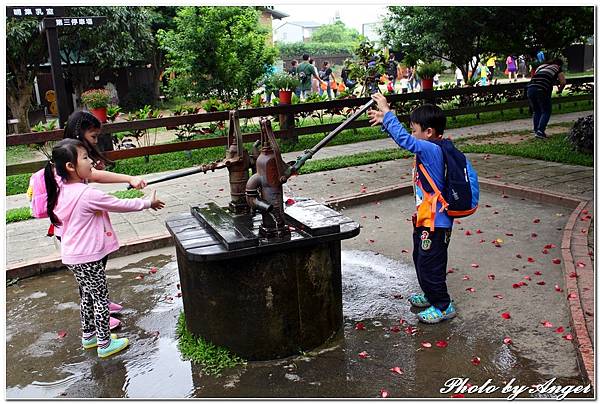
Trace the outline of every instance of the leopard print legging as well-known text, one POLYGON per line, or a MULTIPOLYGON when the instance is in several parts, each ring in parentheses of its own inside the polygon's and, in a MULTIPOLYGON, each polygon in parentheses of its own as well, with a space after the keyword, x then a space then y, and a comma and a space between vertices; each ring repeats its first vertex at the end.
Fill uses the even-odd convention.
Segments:
POLYGON ((107 282, 105 271, 105 266, 106 260, 99 260, 97 261, 83 264, 67 265, 67 268, 73 272, 79 285, 80 300, 81 322, 83 334, 84 338, 90 338, 96 333, 98 344, 101 347, 110 343, 109 315, 109 306, 107 282))

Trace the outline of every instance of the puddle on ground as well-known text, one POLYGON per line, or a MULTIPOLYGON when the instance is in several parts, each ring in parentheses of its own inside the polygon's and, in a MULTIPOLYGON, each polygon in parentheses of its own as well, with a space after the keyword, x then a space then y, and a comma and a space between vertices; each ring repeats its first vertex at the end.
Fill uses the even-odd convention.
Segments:
MULTIPOLYGON (((342 252, 344 321, 343 332, 335 339, 309 353, 279 360, 249 363, 226 371, 219 377, 205 376, 200 366, 181 360, 175 337, 175 325, 183 303, 179 297, 177 265, 175 258, 166 254, 148 258, 108 272, 112 300, 124 304, 125 308, 120 315, 123 324, 118 333, 131 339, 131 347, 116 356, 103 360, 97 358, 94 350, 83 350, 80 346, 80 337, 77 288, 74 279, 62 272, 27 279, 7 288, 7 398, 106 398, 303 397, 307 398, 328 397, 379 397, 381 388, 387 390, 390 397, 449 397, 450 393, 441 394, 439 390, 447 378, 468 376, 470 384, 481 385, 489 378, 498 387, 516 377, 516 384, 530 385, 544 382, 549 378, 536 372, 539 364, 522 357, 518 347, 503 345, 497 338, 498 329, 474 333, 470 321, 485 322, 485 318, 453 320, 434 327, 418 324, 405 298, 417 289, 413 267, 376 253, 354 250, 342 252), (437 348, 434 343, 439 340, 447 340, 447 348, 437 348), (362 321, 367 328, 362 331, 354 329, 357 321, 362 321), (416 335, 405 332, 407 325, 417 327, 416 335), (470 362, 477 355, 482 362, 476 367, 470 362), (403 370, 402 376, 389 370, 396 366, 403 370), (433 348, 422 348, 424 340, 433 343, 433 348), (32 302, 31 295, 45 291, 32 302), (61 330, 68 334, 62 339, 57 336, 61 330), (368 353, 365 359, 358 357, 364 351, 368 353), (152 267, 158 268, 157 273, 149 273, 152 267)), ((573 369, 569 377, 561 377, 555 383, 581 385, 578 369, 573 369)), ((472 394, 466 397, 506 397, 496 392, 492 395, 472 394)), ((531 397, 537 394, 524 394, 519 397, 531 397)))

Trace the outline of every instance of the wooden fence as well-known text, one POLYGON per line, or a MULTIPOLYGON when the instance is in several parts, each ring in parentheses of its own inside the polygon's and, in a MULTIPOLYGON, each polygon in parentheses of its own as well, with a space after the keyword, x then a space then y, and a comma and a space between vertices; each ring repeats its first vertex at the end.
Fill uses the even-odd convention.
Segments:
MULTIPOLYGON (((308 113, 319 110, 340 111, 345 108, 359 107, 367 102, 369 98, 354 98, 328 101, 247 109, 239 109, 240 119, 268 116, 281 116, 281 129, 274 131, 275 136, 284 139, 293 139, 301 135, 330 132, 340 124, 332 123, 299 127, 295 127, 293 116, 300 113, 308 113)), ((466 87, 392 95, 386 97, 389 102, 397 104, 419 100, 432 103, 458 96, 483 96, 523 90, 528 82, 519 82, 481 87, 466 87)), ((103 124, 102 133, 110 133, 166 127, 174 127, 182 125, 225 121, 229 120, 229 111, 214 112, 103 124)), ((105 154, 110 160, 117 160, 187 150, 227 145, 227 137, 212 138, 186 141, 120 150, 110 151, 105 154)), ((527 107, 528 103, 526 99, 521 100, 471 106, 444 110, 448 118, 462 115, 527 107)), ((49 131, 7 135, 7 146, 27 144, 36 144, 63 139, 63 129, 49 131)), ((8 165, 6 175, 34 172, 42 166, 43 162, 8 165)), ((553 98, 553 104, 583 101, 592 102, 594 93, 553 98)), ((595 82, 593 77, 568 78, 567 83, 576 86, 595 82)), ((367 127, 370 123, 365 118, 351 123, 347 129, 367 127)), ((244 142, 252 142, 260 138, 260 132, 243 134, 244 142)), ((399 120, 408 120, 408 114, 399 114, 399 120)))

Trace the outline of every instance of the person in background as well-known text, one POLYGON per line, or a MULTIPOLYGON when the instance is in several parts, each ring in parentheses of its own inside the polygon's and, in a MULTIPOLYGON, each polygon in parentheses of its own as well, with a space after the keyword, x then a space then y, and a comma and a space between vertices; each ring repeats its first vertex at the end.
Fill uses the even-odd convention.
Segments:
POLYGON ((395 88, 396 82, 398 75, 398 63, 395 59, 395 54, 390 52, 388 64, 386 71, 388 78, 392 83, 392 88, 395 88))
POLYGON ((316 70, 314 66, 311 62, 315 62, 309 56, 308 54, 302 54, 303 61, 298 67, 298 76, 301 82, 300 86, 300 90, 301 96, 304 99, 311 93, 312 89, 312 78, 316 79, 317 81, 321 81, 317 74, 316 70))
POLYGON ((317 68, 316 68, 314 59, 310 58, 309 62, 312 67, 314 72, 315 72, 315 75, 311 77, 311 92, 313 93, 317 93, 319 92, 320 84, 324 83, 317 73, 317 68))
POLYGON ((335 77, 328 61, 324 61, 322 68, 319 73, 319 78, 325 83, 320 86, 319 90, 319 94, 322 96, 326 89, 327 95, 330 100, 332 99, 332 92, 331 81, 335 81, 335 77))
POLYGON ((530 105, 533 111, 533 126, 534 136, 539 139, 546 139, 545 130, 551 115, 552 109, 551 98, 553 87, 558 81, 558 89, 557 94, 561 93, 566 84, 566 79, 562 69, 563 63, 561 59, 554 59, 548 63, 540 65, 536 70, 535 74, 531 79, 527 87, 527 96, 530 105))
POLYGON ((434 86, 438 86, 439 84, 440 75, 439 73, 435 75, 434 74, 433 80, 433 84, 434 86))
POLYGON ((464 80, 463 74, 459 67, 457 66, 455 70, 455 75, 456 85, 459 87, 461 87, 464 80))
POLYGON ((527 67, 524 55, 520 55, 517 60, 518 64, 518 70, 516 75, 518 79, 519 74, 523 78, 525 78, 527 73, 527 67))
MULTIPOLYGON (((291 66, 288 70, 287 72, 294 77, 298 78, 298 61, 295 59, 291 61, 291 66)), ((299 97, 300 97, 301 90, 301 86, 298 86, 294 91, 295 95, 299 97)))
POLYGON ((517 67, 515 58, 511 55, 509 55, 506 60, 507 70, 509 82, 513 77, 515 82, 516 81, 516 75, 517 67))
POLYGON ((545 60, 545 55, 542 49, 540 49, 537 54, 536 57, 539 63, 543 63, 545 60))
POLYGON ((497 57, 493 54, 487 59, 486 66, 489 72, 488 80, 491 82, 493 78, 494 70, 495 70, 496 62, 497 57))
POLYGON ((408 93, 409 85, 408 75, 404 75, 400 81, 401 92, 404 93, 402 94, 408 93))

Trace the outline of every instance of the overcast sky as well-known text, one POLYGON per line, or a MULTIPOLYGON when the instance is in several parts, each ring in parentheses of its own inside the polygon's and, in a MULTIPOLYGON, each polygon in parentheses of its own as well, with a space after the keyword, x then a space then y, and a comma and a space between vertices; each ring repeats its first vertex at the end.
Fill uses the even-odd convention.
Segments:
POLYGON ((379 5, 354 5, 332 4, 289 5, 280 3, 274 5, 275 9, 291 15, 283 20, 276 20, 273 24, 274 27, 281 25, 283 21, 313 21, 319 23, 327 24, 333 22, 337 12, 339 12, 340 18, 346 25, 356 29, 360 33, 362 33, 362 24, 369 23, 378 22, 381 15, 385 14, 386 7, 379 5))

